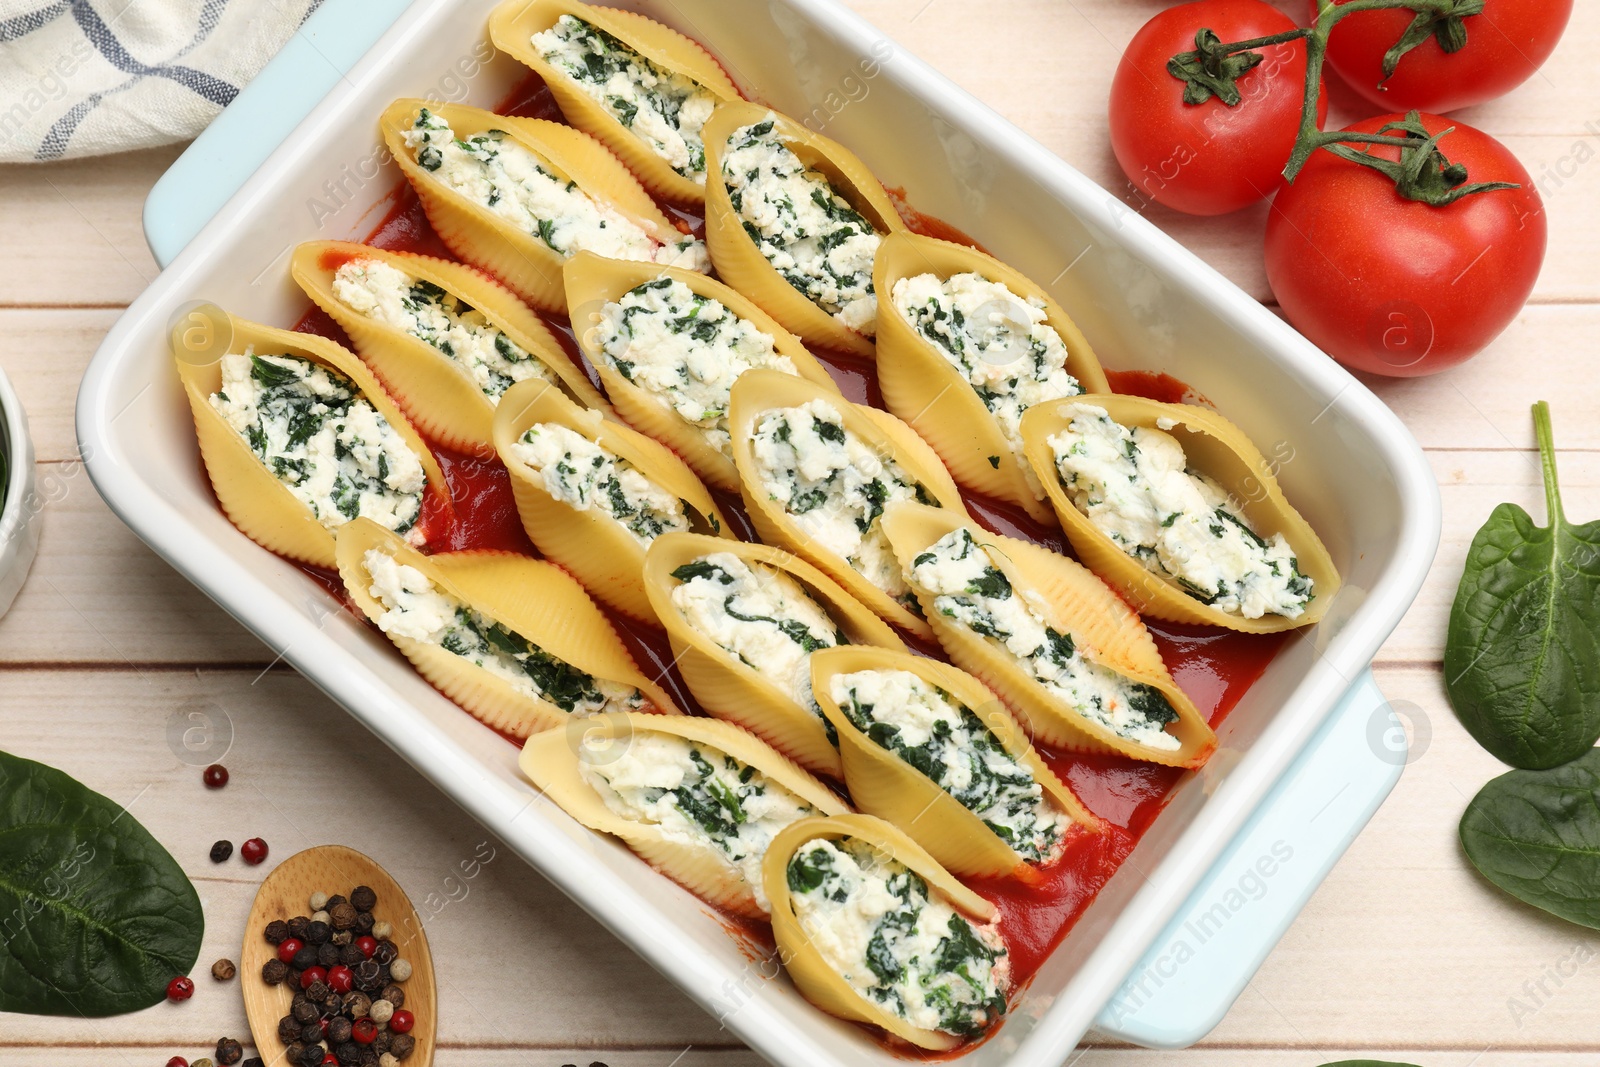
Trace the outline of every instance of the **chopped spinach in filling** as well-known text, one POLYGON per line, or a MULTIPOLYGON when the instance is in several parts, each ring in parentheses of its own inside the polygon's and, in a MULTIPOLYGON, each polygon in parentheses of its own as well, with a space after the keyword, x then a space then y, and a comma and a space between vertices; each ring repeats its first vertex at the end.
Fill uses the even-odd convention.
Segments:
POLYGON ((675 171, 703 186, 705 179, 705 154, 702 131, 717 103, 716 96, 685 75, 663 67, 634 51, 611 34, 571 15, 562 15, 550 29, 533 36, 532 43, 547 63, 569 75, 578 87, 643 141, 675 171))
POLYGON ((1314 596, 1312 579, 1301 572, 1293 550, 1281 532, 1268 540, 1257 533, 1242 510, 1212 478, 1188 468, 1180 442, 1162 429, 1128 428, 1114 422, 1103 408, 1077 403, 1067 408, 1072 417, 1066 429, 1048 439, 1062 484, 1078 509, 1107 537, 1152 572, 1177 582, 1189 595, 1224 612, 1255 620, 1268 612, 1293 619, 1301 615, 1314 596))
POLYGON ((375 622, 387 634, 435 645, 509 683, 519 693, 546 701, 570 713, 643 710, 649 703, 636 687, 599 679, 555 657, 524 636, 509 629, 438 587, 422 572, 375 548, 366 552, 362 561, 372 582, 369 591, 387 610, 375 622))
POLYGON ((443 117, 423 107, 405 138, 419 167, 431 173, 434 179, 542 242, 562 258, 587 250, 610 258, 662 263, 704 271, 710 266, 703 243, 686 236, 663 243, 638 222, 619 211, 614 205, 593 199, 574 182, 552 173, 528 150, 502 130, 491 130, 460 140, 443 117))
POLYGON ((546 492, 579 512, 595 508, 623 525, 644 548, 663 533, 691 529, 685 502, 664 489, 627 461, 573 430, 555 423, 536 423, 509 449, 514 457, 542 477, 546 492))
POLYGON ((807 168, 775 130, 775 119, 771 115, 763 122, 737 129, 730 137, 720 165, 733 210, 763 255, 791 286, 846 327, 871 337, 875 331, 877 302, 872 279, 875 256, 882 238, 870 221, 836 190, 822 171, 807 168))
POLYGON ((1027 861, 1040 862, 1050 858, 1070 825, 1070 818, 1047 797, 1030 769, 1011 755, 976 714, 949 694, 907 671, 867 670, 833 677, 830 695, 855 727, 876 743, 920 772, 984 822, 997 836, 1027 861))
MULTIPOLYGON (((1042 300, 1020 298, 1006 286, 975 273, 956 274, 945 280, 930 272, 896 281, 892 296, 897 311, 961 374, 994 417, 1014 455, 1021 457, 1020 419, 1028 408, 1040 402, 1082 394, 1082 385, 1065 369, 1069 354, 1060 335, 1047 324, 1042 300)), ((1021 468, 1039 500, 1045 494, 1027 462, 1021 468)))
POLYGON ((995 564, 987 548, 978 544, 964 527, 947 534, 913 561, 912 582, 932 598, 935 611, 1008 652, 1037 682, 1077 714, 1108 729, 1124 739, 1168 752, 1181 748, 1181 740, 1164 729, 1178 719, 1177 712, 1161 692, 1150 685, 1132 681, 1113 670, 1083 657, 1072 637, 1051 627, 995 564))
POLYGON ((917 604, 878 521, 887 504, 908 499, 936 505, 937 501, 891 457, 881 453, 844 427, 841 412, 826 400, 813 400, 802 406, 771 410, 758 419, 750 445, 761 487, 818 546, 840 556, 867 581, 908 607, 917 604))
POLYGON ((791 823, 820 812, 786 787, 756 769, 707 744, 666 733, 636 729, 618 751, 608 750, 605 760, 589 760, 579 751, 579 773, 614 814, 635 822, 653 825, 669 840, 710 847, 748 884, 761 911, 770 910, 762 882, 761 865, 772 839, 791 823))
POLYGON ((260 461, 305 505, 325 528, 333 529, 360 515, 402 535, 413 529, 420 515, 425 476, 421 463, 400 434, 346 376, 311 360, 289 355, 256 355, 250 351, 221 358, 221 390, 209 398, 214 409, 240 434, 260 461))
POLYGON ((746 665, 778 682, 797 703, 819 718, 831 742, 836 733, 817 705, 811 687, 810 653, 849 642, 824 609, 791 577, 774 567, 746 561, 730 552, 712 553, 677 568, 671 574, 679 583, 670 594, 674 605, 688 624, 746 665))
POLYGON ((533 377, 555 382, 555 376, 544 363, 514 342, 479 311, 440 286, 412 276, 386 262, 374 259, 354 259, 340 266, 333 277, 333 294, 350 309, 417 338, 459 364, 470 376, 476 386, 494 405, 511 385, 533 377))
POLYGON ((812 948, 860 995, 914 1026, 964 1036, 980 1034, 1004 1015, 1009 968, 1007 949, 995 926, 976 926, 942 900, 930 897, 928 884, 914 872, 876 848, 853 838, 808 841, 792 855, 786 873, 794 913, 812 948))
POLYGON ((596 335, 605 361, 625 379, 658 399, 699 432, 716 451, 731 457, 727 412, 732 385, 747 370, 762 367, 796 375, 794 362, 774 350, 774 339, 715 299, 698 295, 685 284, 670 277, 662 277, 636 287, 602 309, 596 335))

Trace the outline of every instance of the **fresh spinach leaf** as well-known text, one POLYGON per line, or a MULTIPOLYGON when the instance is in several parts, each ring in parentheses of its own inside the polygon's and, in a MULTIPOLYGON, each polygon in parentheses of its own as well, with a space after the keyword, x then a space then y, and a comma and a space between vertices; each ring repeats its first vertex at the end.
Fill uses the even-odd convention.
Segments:
POLYGON ((1567 521, 1560 499, 1548 405, 1542 401, 1533 408, 1540 448, 1550 525, 1539 528, 1521 507, 1508 503, 1498 506, 1473 540, 1451 614, 1443 668, 1452 705, 1465 727, 1487 751, 1513 766, 1531 769, 1556 767, 1580 757, 1600 739, 1600 521, 1576 526, 1567 521))
POLYGON ((1552 770, 1513 770, 1487 783, 1464 811, 1459 832, 1467 857, 1489 881, 1518 899, 1580 925, 1600 929, 1600 749, 1592 749, 1577 760, 1552 770))
POLYGON ((194 887, 167 851, 119 805, 53 768, 0 751, 0 1012, 101 1017, 141 1010, 163 1000, 169 980, 194 968, 204 930, 204 916, 194 887))

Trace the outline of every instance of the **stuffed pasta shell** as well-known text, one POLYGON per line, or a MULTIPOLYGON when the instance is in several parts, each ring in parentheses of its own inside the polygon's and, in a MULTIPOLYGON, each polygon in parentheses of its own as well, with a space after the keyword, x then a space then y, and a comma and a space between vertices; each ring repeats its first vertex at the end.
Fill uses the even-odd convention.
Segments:
POLYGON ((942 646, 954 662, 983 681, 1012 708, 1035 739, 1062 749, 1114 752, 1155 763, 1192 768, 1202 765, 1215 748, 1215 737, 1204 718, 1170 676, 1142 620, 1115 593, 1083 566, 1040 546, 983 531, 949 512, 912 503, 891 504, 882 521, 885 533, 942 646))
POLYGON ((523 773, 568 814, 591 829, 620 838, 644 860, 710 904, 749 918, 765 918, 771 909, 762 871, 768 848, 783 829, 804 818, 848 813, 848 806, 829 789, 754 736, 730 723, 695 717, 615 713, 574 720, 569 726, 530 737, 519 759, 523 773))

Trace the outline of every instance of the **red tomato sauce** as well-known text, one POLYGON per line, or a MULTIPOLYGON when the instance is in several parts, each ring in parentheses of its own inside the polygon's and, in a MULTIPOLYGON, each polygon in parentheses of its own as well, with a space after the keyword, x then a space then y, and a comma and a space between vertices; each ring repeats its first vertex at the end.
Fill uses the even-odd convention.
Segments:
MULTIPOLYGON (((1028 883, 1015 878, 969 878, 964 880, 1000 909, 1016 988, 1024 987, 1114 873, 1161 810, 1184 772, 1118 756, 1073 754, 1041 749, 1042 757, 1088 807, 1111 825, 1105 835, 1076 834, 1061 858, 1028 883)), ((538 556, 520 523, 506 471, 497 459, 461 455, 429 442, 449 489, 449 507, 425 513, 428 552, 495 550, 538 556)), ((1266 669, 1285 641, 1285 635, 1255 635, 1145 620, 1174 678, 1215 728, 1266 669)), ((416 195, 404 184, 393 194, 390 210, 366 241, 374 247, 453 258, 429 225, 416 195)), ((678 672, 664 631, 606 612, 645 675, 656 678, 683 709, 701 711, 678 672)), ((1028 539, 1069 556, 1073 554, 1060 530, 1042 526, 1015 507, 965 493, 974 518, 994 532, 1028 539)), ((850 400, 883 406, 872 360, 814 349, 850 400)), ((1112 389, 1172 403, 1200 397, 1184 383, 1164 373, 1107 370, 1112 389)), ((545 87, 532 77, 507 97, 502 113, 557 120, 561 117, 545 87)), ((978 247, 968 235, 905 204, 902 190, 889 190, 908 225, 917 232, 978 247)), ((731 935, 756 956, 771 952, 770 929, 760 923, 718 914, 731 935)), ((340 327, 314 305, 294 328, 350 344, 340 327)), ((712 491, 734 531, 751 540, 754 531, 737 495, 712 491)), ((353 609, 336 574, 306 566, 307 575, 353 609)), ((543 315, 576 363, 583 365, 565 320, 543 315)), ((703 234, 703 219, 684 211, 673 212, 689 229, 703 234)), ((938 646, 902 634, 912 648, 937 657, 938 646)))

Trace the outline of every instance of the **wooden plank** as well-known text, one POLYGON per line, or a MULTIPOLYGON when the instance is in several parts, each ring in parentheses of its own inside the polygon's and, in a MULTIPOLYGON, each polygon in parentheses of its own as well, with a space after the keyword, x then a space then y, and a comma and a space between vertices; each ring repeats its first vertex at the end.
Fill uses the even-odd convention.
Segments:
POLYGON ((246 1029, 237 985, 217 986, 207 972, 217 957, 238 960, 249 906, 268 867, 251 868, 236 856, 220 867, 207 859, 212 841, 260 836, 270 844, 269 864, 314 844, 343 843, 373 856, 399 880, 423 914, 435 951, 443 1035, 454 1045, 501 1045, 534 1039, 559 1046, 711 1046, 733 1044, 718 1024, 526 865, 301 677, 284 672, 201 672, 7 672, 4 678, 4 745, 8 751, 58 767, 128 808, 196 879, 208 919, 194 999, 178 1007, 166 1004, 109 1022, 9 1016, 0 1030, 0 1062, 12 1063, 7 1044, 76 1045, 87 1041, 202 1044, 246 1029), (169 721, 202 711, 217 724, 231 724, 232 744, 226 755, 169 745, 169 721), (229 786, 209 792, 201 783, 201 764, 219 756, 232 772, 229 786), (482 847, 494 851, 469 879, 460 865, 483 856, 482 847))
POLYGON ((114 156, 41 165, 0 166, 0 262, 5 263, 5 280, 0 292, 0 305, 117 305, 129 303, 159 273, 143 239, 140 214, 147 191, 183 149, 180 145, 114 156))
POLYGON ((74 423, 74 408, 79 381, 93 354, 122 311, 117 308, 73 309, 0 309, 0 361, 26 412, 37 460, 60 461, 78 457, 74 423))
POLYGON ((115 517, 97 495, 79 463, 39 464, 37 474, 43 505, 40 549, 29 578, 9 612, 0 619, 0 663, 52 663, 103 664, 119 670, 135 663, 269 663, 275 654, 151 551, 115 517))

